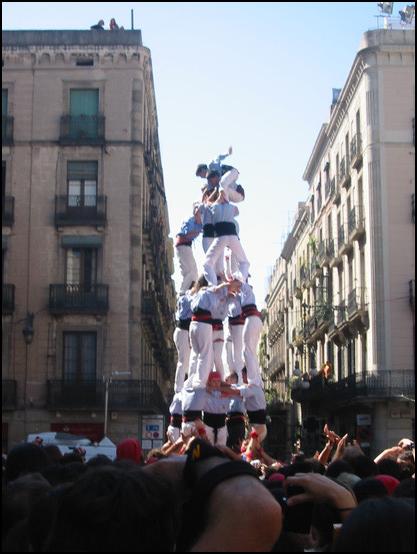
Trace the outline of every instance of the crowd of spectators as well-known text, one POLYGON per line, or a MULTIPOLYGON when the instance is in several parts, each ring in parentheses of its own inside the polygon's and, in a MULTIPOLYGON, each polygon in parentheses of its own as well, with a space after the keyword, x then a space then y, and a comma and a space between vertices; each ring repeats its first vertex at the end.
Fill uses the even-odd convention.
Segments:
POLYGON ((415 476, 414 445, 409 439, 403 439, 373 459, 365 455, 357 444, 347 446, 347 436, 340 437, 326 425, 322 431, 327 441, 324 449, 311 458, 298 451, 287 460, 275 460, 264 451, 256 433, 252 432, 239 453, 226 447, 213 447, 203 436, 180 438, 174 448, 170 443, 144 455, 138 439, 128 438, 117 445, 117 457, 114 462, 102 454, 84 462, 82 449, 75 449, 73 453, 62 455, 57 446, 23 442, 3 456, 2 545, 5 552, 206 552, 221 551, 271 552, 413 552, 415 548, 414 519, 415 476))

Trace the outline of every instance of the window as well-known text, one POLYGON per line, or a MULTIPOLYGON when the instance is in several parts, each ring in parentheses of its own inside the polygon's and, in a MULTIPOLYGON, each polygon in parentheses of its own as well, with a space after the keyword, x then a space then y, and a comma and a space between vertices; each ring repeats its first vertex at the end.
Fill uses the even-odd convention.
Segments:
POLYGON ((8 104, 8 90, 6 89, 2 89, 2 134, 3 140, 5 136, 6 138, 7 126, 8 104))
POLYGON ((99 98, 99 89, 70 89, 70 134, 76 136, 82 135, 91 138, 97 137, 98 133, 99 98))
POLYGON ((92 288, 97 282, 97 250, 92 248, 68 248, 66 251, 66 285, 82 285, 84 292, 90 292, 92 288))
POLYGON ((97 355, 96 350, 97 340, 97 336, 96 332, 64 332, 63 337, 64 346, 63 351, 63 373, 64 381, 70 382, 81 381, 94 382, 96 379, 96 371, 97 355))
POLYGON ((68 163, 67 171, 68 187, 68 208, 95 208, 97 200, 97 182, 98 164, 94 161, 72 161, 68 163))

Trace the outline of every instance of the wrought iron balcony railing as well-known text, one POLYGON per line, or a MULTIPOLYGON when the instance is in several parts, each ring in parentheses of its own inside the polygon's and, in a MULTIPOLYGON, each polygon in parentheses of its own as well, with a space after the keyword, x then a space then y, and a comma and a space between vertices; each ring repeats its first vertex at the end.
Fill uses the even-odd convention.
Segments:
POLYGON ((62 314, 69 313, 102 315, 108 313, 109 305, 108 295, 109 289, 108 285, 102 284, 96 284, 88 286, 80 284, 51 284, 49 295, 49 309, 52 314, 62 314))
POLYGON ((359 238, 365 233, 365 228, 363 214, 363 208, 360 206, 354 206, 350 211, 348 215, 348 237, 349 241, 357 240, 359 238))
POLYGON ((60 136, 60 143, 68 145, 100 145, 105 143, 105 117, 102 115, 81 115, 77 116, 65 115, 61 117, 60 136))
POLYGON ((14 197, 10 196, 3 197, 2 212, 2 226, 12 226, 14 222, 14 205, 15 201, 14 197))
POLYGON ((107 201, 107 196, 90 196, 71 195, 67 196, 55 196, 55 224, 60 226, 71 225, 103 225, 106 223, 107 201))
POLYGON ((11 284, 2 284, 2 315, 10 315, 14 312, 15 306, 15 285, 11 284))
MULTIPOLYGON (((108 409, 115 411, 133 411, 147 413, 167 413, 167 405, 158 384, 153 380, 113 380, 108 385, 108 409)), ((97 410, 104 411, 105 401, 105 385, 104 381, 72 380, 48 380, 47 385, 47 409, 97 410)))
POLYGON ((329 381, 324 379, 321 375, 314 377, 310 380, 310 386, 304 389, 300 388, 294 388, 291 395, 292 399, 297 402, 307 402, 316 401, 332 403, 339 403, 345 401, 352 401, 355 397, 380 398, 392 398, 405 396, 413 399, 415 395, 415 379, 414 370, 388 370, 382 371, 356 373, 338 381, 329 381))
POLYGON ((12 145, 13 143, 13 137, 14 117, 12 116, 6 115, 2 115, 2 144, 5 145, 12 145))
POLYGON ((353 136, 350 145, 350 150, 351 166, 356 169, 360 167, 362 163, 362 146, 361 135, 359 132, 353 136))

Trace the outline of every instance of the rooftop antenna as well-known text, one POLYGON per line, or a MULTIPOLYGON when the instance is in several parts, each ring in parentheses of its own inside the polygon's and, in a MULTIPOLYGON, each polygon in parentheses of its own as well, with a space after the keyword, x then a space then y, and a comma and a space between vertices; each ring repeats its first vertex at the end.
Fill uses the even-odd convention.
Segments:
POLYGON ((135 10, 131 9, 131 30, 134 30, 134 11, 135 10))

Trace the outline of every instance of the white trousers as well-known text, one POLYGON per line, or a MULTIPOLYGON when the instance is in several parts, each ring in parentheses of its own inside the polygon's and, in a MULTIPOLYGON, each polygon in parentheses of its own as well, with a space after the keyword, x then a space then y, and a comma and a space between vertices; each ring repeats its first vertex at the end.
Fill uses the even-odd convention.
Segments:
POLYGON ((173 338, 178 354, 178 359, 175 376, 174 387, 174 392, 176 393, 181 392, 184 382, 185 374, 189 374, 189 365, 191 349, 190 340, 188 331, 177 327, 174 332, 173 338))
POLYGON ((180 429, 171 425, 169 425, 167 431, 167 437, 169 441, 173 444, 179 439, 180 435, 180 429))
POLYGON ((261 375, 257 354, 257 348, 262 329, 262 320, 257 316, 248 316, 245 320, 245 324, 243 330, 243 352, 245 363, 247 370, 248 383, 255 383, 259 382, 261 375))
MULTIPOLYGON (((225 272, 224 260, 222 256, 219 256, 219 258, 216 263, 215 265, 215 269, 216 275, 220 275, 225 272)), ((203 237, 202 242, 204 253, 207 253, 208 250, 215 239, 215 237, 203 237)))
POLYGON ((195 365, 195 373, 193 369, 192 382, 192 389, 205 388, 209 374, 212 370, 214 357, 213 350, 213 338, 212 325, 210 324, 196 321, 192 321, 190 325, 190 336, 193 353, 193 362, 195 365))
POLYGON ((243 354, 243 335, 244 325, 229 325, 232 339, 232 356, 234 369, 237 373, 239 377, 239 383, 242 384, 242 370, 245 365, 243 354))
POLYGON ((219 445, 226 446, 227 438, 227 428, 226 426, 222 427, 217 430, 217 441, 215 441, 215 436, 214 429, 205 424, 204 425, 207 436, 211 444, 215 445, 219 445))
POLYGON ((190 288, 193 281, 197 281, 198 275, 198 271, 192 248, 192 246, 182 245, 176 246, 176 251, 179 262, 180 269, 182 280, 180 287, 180 293, 184 293, 190 288))
POLYGON ((232 349, 233 348, 232 341, 232 337, 230 331, 230 327, 229 324, 227 328, 226 339, 224 343, 224 346, 226 354, 227 372, 229 376, 234 370, 233 356, 232 349))
POLYGON ((224 342, 224 330, 213 330, 213 343, 214 365, 215 368, 220 374, 223 381, 225 376, 224 373, 224 367, 222 357, 224 342))
POLYGON ((216 237, 207 252, 203 268, 204 276, 211 287, 217 285, 217 278, 215 269, 217 261, 220 257, 223 261, 224 250, 227 245, 236 257, 237 262, 244 281, 248 279, 249 265, 250 265, 239 239, 236 235, 224 235, 226 236, 216 237))
POLYGON ((244 195, 236 190, 237 186, 236 180, 240 174, 237 169, 233 168, 224 174, 219 184, 219 190, 224 192, 226 200, 230 201, 234 203, 238 203, 244 200, 244 195))

